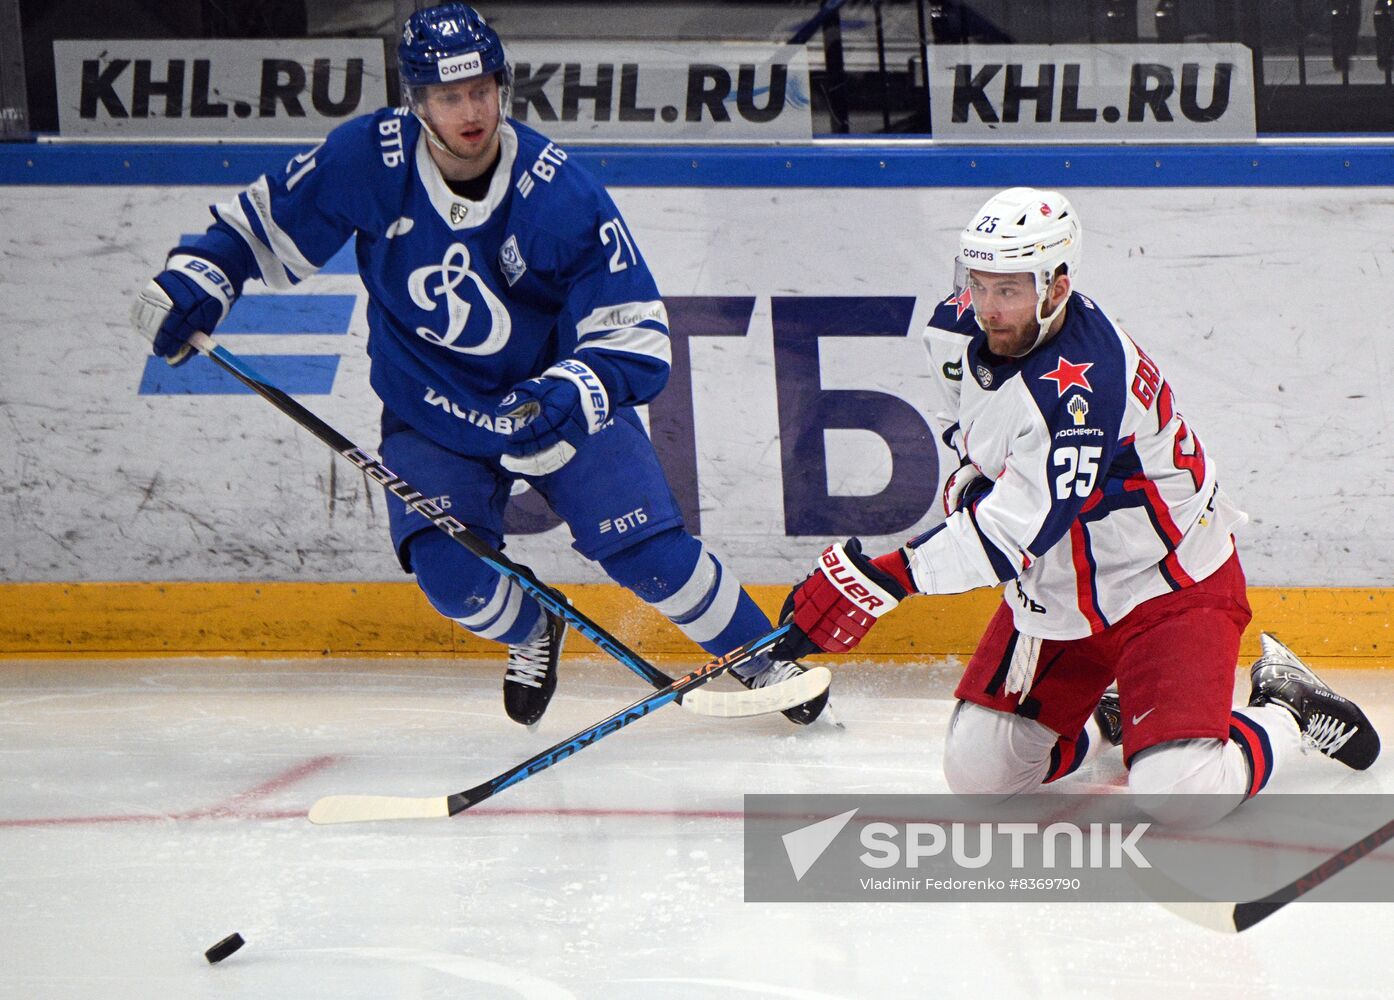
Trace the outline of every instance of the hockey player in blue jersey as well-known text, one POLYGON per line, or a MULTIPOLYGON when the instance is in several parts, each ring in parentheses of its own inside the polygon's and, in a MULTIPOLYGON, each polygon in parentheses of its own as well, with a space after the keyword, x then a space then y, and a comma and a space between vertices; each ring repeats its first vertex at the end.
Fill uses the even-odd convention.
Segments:
MULTIPOLYGON (((316 272, 351 237, 356 237, 357 268, 367 290, 371 384, 382 400, 382 459, 429 496, 448 497, 455 514, 495 547, 502 545, 504 509, 515 480, 525 479, 570 526, 575 548, 674 622, 705 651, 718 656, 770 630, 768 620, 721 561, 688 532, 634 407, 652 400, 668 380, 670 353, 666 309, 635 240, 607 192, 546 137, 507 117, 512 73, 499 35, 469 6, 453 3, 416 12, 407 19, 397 53, 406 106, 356 118, 292 160, 281 177, 262 176, 232 202, 213 207, 215 222, 203 236, 172 251, 164 270, 141 291, 132 313, 135 327, 153 341, 155 353, 178 361, 193 331, 212 332, 250 277, 284 290, 316 272), (605 530, 627 516, 625 532, 605 530)), ((475 634, 509 646, 503 698, 509 717, 528 725, 540 719, 553 693, 567 625, 389 494, 390 532, 397 554, 436 609, 475 634)), ((758 656, 738 676, 749 688, 779 683, 803 668, 758 656)), ((826 703, 826 694, 784 713, 797 723, 813 722, 826 703)))
POLYGON ((1265 633, 1246 707, 1231 707, 1239 644, 1251 614, 1233 532, 1245 519, 1219 486, 1215 464, 1186 420, 1160 367, 1092 300, 1076 290, 1083 230, 1070 201, 1057 193, 1014 187, 991 198, 960 232, 955 293, 936 308, 924 337, 946 407, 936 418, 944 441, 961 459, 944 486, 945 522, 898 550, 870 559, 855 539, 830 546, 785 606, 795 628, 775 651, 786 656, 849 651, 883 614, 913 593, 946 594, 1006 584, 1002 599, 957 687, 944 753, 945 778, 954 792, 1008 796, 1071 773, 1094 751, 1121 742, 1131 790, 1142 793, 1159 822, 1207 823, 1262 789, 1276 769, 1310 747, 1355 769, 1369 768, 1379 754, 1380 740, 1360 708, 1334 693, 1283 644, 1265 633))

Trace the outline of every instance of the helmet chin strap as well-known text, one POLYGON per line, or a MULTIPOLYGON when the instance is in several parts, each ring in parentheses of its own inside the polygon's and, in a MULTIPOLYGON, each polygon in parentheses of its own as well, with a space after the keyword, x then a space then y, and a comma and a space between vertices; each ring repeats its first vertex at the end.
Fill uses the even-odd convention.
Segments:
POLYGON ((462 162, 464 158, 455 153, 445 144, 427 118, 413 107, 413 114, 421 124, 431 145, 453 159, 462 162))
POLYGON ((1063 311, 1068 300, 1068 296, 1063 297, 1054 310, 1047 316, 1040 315, 1047 301, 1049 285, 1047 291, 1038 302, 1037 312, 1038 332, 1036 339, 1027 349, 1011 356, 1016 357, 1023 357, 1036 349, 1048 338, 1050 330, 1063 311))
MULTIPOLYGON (((417 101, 408 96, 407 102, 413 114, 421 124, 431 145, 443 152, 454 160, 463 162, 464 158, 455 153, 447 146, 424 114, 419 110, 417 101)), ((506 120, 505 107, 505 99, 511 90, 511 86, 507 89, 500 87, 499 100, 500 109, 499 126, 506 120)))

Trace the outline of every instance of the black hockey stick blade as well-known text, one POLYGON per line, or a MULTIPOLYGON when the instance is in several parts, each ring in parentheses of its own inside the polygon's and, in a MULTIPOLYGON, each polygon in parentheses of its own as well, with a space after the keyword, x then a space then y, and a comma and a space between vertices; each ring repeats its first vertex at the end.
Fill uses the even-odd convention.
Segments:
MULTIPOLYGON (((1158 900, 1158 904, 1189 921, 1223 933, 1239 933, 1255 925, 1371 853, 1394 838, 1394 821, 1390 821, 1326 860, 1310 871, 1266 896, 1252 901, 1236 903, 1199 901, 1191 902, 1170 902, 1158 900)), ((1154 872, 1147 876, 1154 884, 1165 878, 1154 872)))

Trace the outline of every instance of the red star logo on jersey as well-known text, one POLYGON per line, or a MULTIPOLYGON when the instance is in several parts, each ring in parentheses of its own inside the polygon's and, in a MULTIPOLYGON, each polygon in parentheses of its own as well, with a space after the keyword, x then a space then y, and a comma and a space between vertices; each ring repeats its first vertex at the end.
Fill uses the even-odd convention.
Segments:
POLYGON ((1093 363, 1075 364, 1061 356, 1055 369, 1040 376, 1041 380, 1052 380, 1057 384, 1058 396, 1063 396, 1066 391, 1072 387, 1077 387, 1092 392, 1092 387, 1085 374, 1093 365, 1093 363))
POLYGON ((949 300, 946 304, 954 305, 956 308, 956 319, 961 318, 966 311, 972 307, 972 300, 971 289, 965 286, 961 293, 949 300))

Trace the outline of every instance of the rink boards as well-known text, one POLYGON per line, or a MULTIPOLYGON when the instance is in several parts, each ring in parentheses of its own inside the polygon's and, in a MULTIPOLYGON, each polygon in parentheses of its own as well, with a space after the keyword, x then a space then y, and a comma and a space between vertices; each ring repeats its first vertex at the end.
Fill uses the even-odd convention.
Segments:
MULTIPOLYGON (((438 615, 410 582, 216 583, 0 583, 0 658, 99 656, 330 656, 477 657, 503 655, 498 645, 477 638, 438 615)), ((1240 653, 1246 663, 1258 654, 1258 629, 1273 631, 1317 665, 1365 668, 1391 666, 1389 621, 1394 620, 1394 595, 1380 588, 1258 588, 1249 590, 1255 626, 1247 632, 1240 653)), ((1000 598, 997 590, 914 599, 883 620, 854 653, 852 658, 918 664, 955 656, 967 659, 1000 598)), ((700 654, 674 626, 615 584, 566 584, 564 589, 578 607, 642 655, 657 662, 695 663, 700 654)), ((788 590, 783 585, 751 585, 752 596, 773 619, 788 590)), ((568 641, 568 655, 602 655, 588 641, 574 634, 568 641)))
MULTIPOLYGON (((1394 472, 1394 357, 1383 318, 1394 312, 1394 203, 1367 184, 1394 179, 1388 152, 1326 150, 1285 160, 1260 150, 1248 166, 1235 148, 1190 155, 1107 151, 936 154, 872 149, 811 158, 791 150, 577 155, 607 180, 673 311, 675 379, 647 416, 687 520, 772 610, 827 540, 861 534, 869 549, 886 549, 935 524, 939 454, 923 415, 937 406, 918 337, 930 310, 950 289, 955 231, 994 188, 1017 182, 1066 188, 1087 229, 1080 284, 1158 361, 1236 501, 1253 517, 1239 539, 1260 626, 1301 638, 1304 652, 1382 662, 1391 642, 1394 533, 1388 515, 1394 472)), ((479 652, 483 647, 436 617, 396 569, 377 490, 256 397, 230 394, 204 375, 151 362, 125 322, 130 297, 180 236, 206 224, 206 209, 246 181, 246 151, 166 150, 149 163, 118 152, 36 147, 0 162, 0 209, 9 230, 0 323, 8 350, 0 376, 0 503, 7 509, 0 565, 0 654, 147 652, 479 652), (188 175, 199 184, 168 184, 183 156, 188 175)), ((367 386, 362 285, 342 260, 283 298, 250 287, 221 338, 232 351, 262 360, 304 403, 363 446, 377 447, 377 404, 367 386)), ((690 648, 662 620, 611 587, 570 548, 566 529, 528 496, 519 497, 508 553, 569 591, 626 640, 662 655, 690 648)), ((985 593, 912 602, 874 632, 868 656, 967 653, 997 596, 985 593)))

